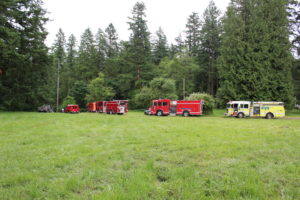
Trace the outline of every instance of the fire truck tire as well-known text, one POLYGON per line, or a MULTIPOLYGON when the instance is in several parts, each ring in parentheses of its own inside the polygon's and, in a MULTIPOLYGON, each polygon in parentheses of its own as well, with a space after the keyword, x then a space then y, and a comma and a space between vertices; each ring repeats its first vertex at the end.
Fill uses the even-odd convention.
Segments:
POLYGON ((241 113, 238 113, 237 117, 240 118, 244 118, 244 113, 240 112, 241 113))
POLYGON ((156 115, 159 116, 163 116, 163 112, 160 110, 158 111, 157 111, 156 115))
POLYGON ((188 117, 189 116, 189 112, 188 111, 184 111, 183 114, 184 117, 188 117))
POLYGON ((274 115, 272 113, 267 113, 266 118, 266 119, 270 119, 274 118, 274 115))

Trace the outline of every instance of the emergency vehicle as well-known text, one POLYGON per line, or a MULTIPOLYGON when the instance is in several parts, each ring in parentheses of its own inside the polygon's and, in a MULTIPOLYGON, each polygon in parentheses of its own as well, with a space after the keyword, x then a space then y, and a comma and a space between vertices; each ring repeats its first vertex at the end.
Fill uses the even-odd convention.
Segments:
POLYGON ((97 101, 96 104, 96 112, 103 113, 104 112, 105 113, 106 112, 105 107, 106 109, 106 101, 97 101))
POLYGON ((161 99, 157 100, 152 100, 151 104, 149 109, 145 111, 145 114, 150 115, 164 116, 165 115, 182 115, 186 117, 188 116, 195 115, 195 116, 204 114, 203 113, 203 108, 204 100, 176 100, 164 99, 161 99))
POLYGON ((96 112, 97 111, 96 108, 96 102, 90 102, 89 104, 88 102, 87 112, 96 112))
POLYGON ((112 101, 107 101, 103 102, 103 112, 106 112, 108 114, 123 114, 128 112, 128 100, 114 100, 112 101))
POLYGON ((263 101, 258 102, 244 101, 231 101, 227 103, 227 112, 224 114, 227 116, 233 116, 238 118, 249 117, 264 117, 268 119, 285 117, 285 113, 284 104, 283 102, 277 102, 269 101, 271 102, 263 101))
POLYGON ((65 113, 79 113, 80 111, 80 109, 78 105, 67 105, 64 110, 65 113))

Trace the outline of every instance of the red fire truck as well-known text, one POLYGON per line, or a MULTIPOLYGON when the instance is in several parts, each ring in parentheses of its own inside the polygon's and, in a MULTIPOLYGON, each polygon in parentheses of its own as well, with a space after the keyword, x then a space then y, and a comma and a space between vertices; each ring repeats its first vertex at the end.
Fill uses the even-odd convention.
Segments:
POLYGON ((112 101, 97 101, 96 104, 96 111, 100 113, 117 114, 123 114, 128 112, 128 100, 114 100, 112 101))
POLYGON ((87 112, 96 112, 97 111, 96 108, 96 102, 90 102, 89 104, 88 102, 87 112))
POLYGON ((106 101, 104 104, 103 108, 103 112, 105 112, 109 114, 123 114, 128 112, 128 100, 115 100, 111 101, 106 101))
POLYGON ((105 109, 106 107, 106 102, 108 101, 97 101, 96 104, 96 112, 102 113, 107 111, 105 109))
POLYGON ((153 100, 149 109, 145 111, 145 114, 152 115, 162 116, 167 115, 182 115, 186 117, 189 116, 195 115, 195 116, 204 114, 203 113, 203 108, 204 100, 176 100, 164 99, 161 99, 157 100, 153 100))
POLYGON ((79 113, 80 111, 80 109, 78 105, 67 105, 64 110, 65 113, 79 113))

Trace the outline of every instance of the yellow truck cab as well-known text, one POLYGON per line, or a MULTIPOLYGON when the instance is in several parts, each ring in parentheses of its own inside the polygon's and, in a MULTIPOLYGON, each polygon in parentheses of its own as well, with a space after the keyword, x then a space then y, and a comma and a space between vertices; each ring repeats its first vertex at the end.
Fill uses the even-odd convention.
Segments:
POLYGON ((227 116, 233 116, 238 118, 249 117, 264 117, 268 119, 276 118, 280 118, 285 116, 285 111, 283 102, 268 102, 262 101, 258 102, 244 101, 231 101, 227 103, 227 112, 224 114, 227 116))

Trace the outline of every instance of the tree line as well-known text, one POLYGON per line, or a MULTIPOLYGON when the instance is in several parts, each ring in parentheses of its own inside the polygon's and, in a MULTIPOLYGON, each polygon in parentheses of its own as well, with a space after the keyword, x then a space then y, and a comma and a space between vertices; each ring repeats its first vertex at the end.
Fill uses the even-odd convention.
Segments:
POLYGON ((185 31, 179 34, 174 43, 170 44, 161 27, 152 35, 147 27, 146 7, 143 2, 136 2, 128 19, 130 38, 126 41, 119 41, 117 30, 111 23, 103 31, 100 27, 95 34, 88 28, 84 31, 79 41, 73 34, 66 38, 62 28, 58 32, 55 40, 50 50, 44 43, 47 33, 44 26, 47 21, 41 0, 9 0, 0 3, 1 14, 0 45, 0 109, 7 110, 33 110, 41 104, 48 104, 62 106, 68 102, 75 102, 84 108, 87 102, 100 100, 121 99, 129 99, 133 108, 145 108, 151 99, 160 98, 183 99, 195 92, 206 93, 214 97, 219 106, 223 106, 229 100, 283 101, 291 108, 300 98, 300 92, 299 27, 299 2, 292 0, 231 0, 225 14, 222 15, 212 0, 201 16, 195 11, 188 16, 185 31))

